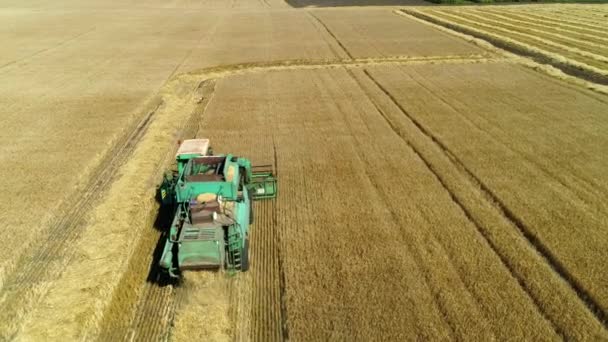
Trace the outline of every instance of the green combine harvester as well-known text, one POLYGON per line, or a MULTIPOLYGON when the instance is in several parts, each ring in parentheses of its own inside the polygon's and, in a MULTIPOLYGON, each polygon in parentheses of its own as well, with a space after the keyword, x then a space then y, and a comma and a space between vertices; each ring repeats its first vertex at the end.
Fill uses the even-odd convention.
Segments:
POLYGON ((159 265, 173 278, 179 278, 182 271, 204 269, 226 269, 230 271, 247 271, 249 267, 249 227, 253 220, 252 201, 260 199, 268 199, 276 197, 277 183, 270 166, 252 166, 248 159, 230 155, 212 155, 208 139, 192 139, 182 142, 176 155, 177 171, 167 173, 159 190, 163 205, 170 205, 174 213, 174 217, 168 233, 159 265))

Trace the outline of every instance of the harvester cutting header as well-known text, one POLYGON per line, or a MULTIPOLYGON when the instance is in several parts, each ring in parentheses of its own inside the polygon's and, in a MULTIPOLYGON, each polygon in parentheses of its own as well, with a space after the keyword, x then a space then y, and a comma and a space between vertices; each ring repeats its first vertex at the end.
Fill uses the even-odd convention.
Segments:
POLYGON ((277 184, 270 165, 252 166, 248 159, 230 155, 213 155, 207 139, 192 139, 183 141, 176 154, 177 170, 167 174, 159 190, 163 205, 172 205, 174 216, 160 261, 160 267, 166 270, 171 277, 179 277, 182 270, 203 269, 225 269, 239 271, 247 271, 249 267, 249 227, 253 220, 253 212, 252 201, 260 199, 276 198, 277 184))

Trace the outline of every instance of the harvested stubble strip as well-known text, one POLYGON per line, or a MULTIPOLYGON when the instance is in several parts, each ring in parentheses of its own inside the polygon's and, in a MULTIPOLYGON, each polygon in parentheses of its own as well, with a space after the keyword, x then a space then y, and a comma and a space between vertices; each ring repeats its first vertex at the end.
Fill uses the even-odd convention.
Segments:
POLYGON ((519 13, 517 14, 501 10, 493 10, 489 8, 482 9, 476 9, 475 12, 483 14, 491 13, 497 17, 508 22, 513 22, 545 30, 556 31, 562 34, 578 38, 582 38, 597 43, 608 42, 608 34, 603 36, 596 32, 592 32, 581 29, 577 26, 572 26, 555 23, 548 23, 542 20, 534 19, 531 18, 519 13))
MULTIPOLYGON (((601 20, 598 21, 593 19, 589 12, 583 12, 577 11, 577 7, 570 7, 567 12, 561 11, 560 10, 552 11, 541 10, 541 12, 544 12, 553 17, 559 20, 571 20, 579 24, 586 24, 592 26, 604 28, 608 28, 608 25, 604 19, 596 18, 601 20)), ((595 14, 603 13, 608 15, 608 11, 606 11, 606 6, 602 7, 595 7, 595 14)))
MULTIPOLYGON (((206 287, 213 288, 219 286, 225 286, 230 290, 222 294, 229 304, 228 315, 230 319, 230 329, 223 331, 220 339, 227 337, 238 340, 251 340, 263 336, 275 337, 277 341, 281 335, 279 330, 280 318, 275 315, 280 311, 278 277, 275 273, 277 260, 273 255, 276 248, 272 231, 261 231, 270 227, 263 223, 272 220, 272 212, 254 211, 255 218, 250 233, 250 257, 251 267, 249 273, 240 273, 234 278, 218 276, 207 281, 205 287, 198 286, 201 292, 195 301, 186 301, 176 312, 176 324, 173 334, 176 340, 185 340, 190 336, 202 336, 209 332, 206 327, 196 327, 187 322, 202 314, 200 304, 206 300, 203 294, 206 287), (260 329, 259 324, 264 329, 275 329, 256 331, 251 329, 260 329), (259 317, 262 315, 272 315, 272 317, 259 317)), ((231 83, 229 78, 218 82, 219 99, 217 93, 204 113, 198 136, 211 139, 215 153, 231 153, 249 158, 253 164, 274 164, 273 143, 268 134, 267 122, 259 120, 252 120, 251 116, 241 115, 243 97, 228 97, 224 90, 226 83, 231 83), (235 111, 239 114, 227 115, 235 111), (226 104, 232 109, 225 109, 226 104)), ((255 202, 255 209, 266 207, 271 202, 255 202)), ((256 84, 240 84, 249 87, 260 87, 263 82, 256 84)), ((188 273, 185 278, 200 277, 193 273, 188 273)), ((206 312, 206 317, 213 320, 213 312, 206 312)), ((272 340, 271 338, 261 338, 262 342, 272 340)), ((257 100, 250 106, 258 106, 257 100)))
POLYGON ((608 57, 571 46, 571 44, 564 44, 554 41, 548 39, 543 36, 539 36, 521 32, 515 32, 511 29, 501 28, 494 24, 486 24, 477 19, 468 19, 469 16, 473 17, 475 15, 469 15, 462 13, 457 13, 445 10, 443 11, 430 10, 429 12, 438 17, 454 22, 485 31, 514 39, 517 41, 546 49, 553 52, 558 52, 563 55, 588 64, 595 67, 601 67, 606 73, 608 57))
POLYGON ((167 134, 176 134, 196 106, 196 101, 190 97, 199 82, 199 78, 185 76, 168 83, 161 93, 164 103, 157 114, 157 119, 150 125, 146 134, 123 169, 122 175, 112 186, 103 202, 93 212, 90 224, 80 240, 73 247, 76 251, 76 257, 65 269, 65 273, 53 283, 47 295, 34 313, 26 318, 21 338, 34 340, 93 339, 99 334, 99 325, 105 314, 111 316, 119 324, 127 321, 133 308, 128 306, 134 304, 141 279, 136 279, 137 284, 119 284, 122 278, 132 261, 148 257, 149 250, 145 250, 145 255, 134 255, 141 237, 145 235, 155 204, 155 187, 158 180, 154 177, 162 167, 161 163, 174 147, 167 143, 167 134), (117 307, 117 312, 107 312, 108 306, 116 295, 127 307, 117 307), (117 290, 118 284, 125 287, 117 290), (63 324, 57 325, 59 319, 63 324))
POLYGON ((599 35, 606 36, 606 33, 605 29, 594 25, 588 25, 579 21, 573 20, 567 20, 573 18, 564 17, 558 18, 553 15, 539 11, 531 12, 513 11, 505 10, 505 13, 512 13, 516 14, 521 15, 531 20, 538 21, 554 25, 566 27, 575 31, 581 31, 599 35))
POLYGON ((231 298, 228 290, 230 283, 236 279, 228 279, 224 273, 210 272, 186 272, 183 286, 184 298, 183 304, 176 308, 177 312, 170 336, 171 341, 228 341, 232 341, 233 332, 233 323, 229 315, 231 298))
MULTIPOLYGON (((411 9, 405 9, 398 13, 404 16, 409 17, 413 17, 422 22, 426 22, 441 30, 450 32, 464 39, 474 41, 479 44, 479 39, 487 40, 493 44, 526 56, 533 56, 533 58, 542 60, 542 64, 511 54, 511 58, 515 57, 520 64, 525 65, 536 70, 541 70, 546 73, 560 79, 566 80, 571 83, 579 84, 604 94, 608 92, 608 88, 604 84, 608 83, 608 70, 599 68, 571 59, 565 57, 559 53, 555 53, 514 39, 489 32, 432 15, 428 11, 411 9), (575 75, 573 76, 563 73, 565 72, 575 75), (577 77, 585 77, 581 80, 577 77)), ((496 49, 493 45, 491 49, 496 49)))
POLYGON ((570 47, 575 47, 583 51, 604 55, 608 54, 608 48, 604 42, 597 43, 585 37, 572 36, 572 32, 563 32, 553 27, 544 27, 536 25, 532 22, 528 22, 510 19, 501 15, 493 14, 486 11, 454 11, 460 16, 464 18, 471 18, 477 22, 487 23, 495 27, 499 27, 504 28, 513 32, 528 33, 535 33, 536 36, 540 36, 549 41, 563 44, 570 47))
MULTIPOLYGON (((593 91, 603 95, 608 95, 608 86, 596 83, 589 80, 565 73, 561 68, 562 63, 565 59, 560 55, 548 53, 545 58, 550 58, 552 64, 540 63, 533 60, 499 48, 494 45, 498 41, 498 37, 494 36, 487 36, 479 31, 470 31, 462 26, 447 22, 421 12, 410 10, 396 10, 392 12, 397 15, 409 18, 416 21, 433 27, 438 30, 442 31, 474 44, 499 56, 507 57, 500 60, 506 63, 514 63, 536 71, 575 86, 593 91), (556 67, 552 65, 558 63, 556 67)), ((520 47, 537 55, 545 54, 549 52, 527 46, 519 45, 520 47)), ((505 43, 510 49, 514 46, 519 46, 517 42, 510 40, 506 40, 512 43, 505 43)), ((574 62, 575 68, 584 69, 580 64, 573 61, 568 62, 574 62)), ((488 61, 498 61, 496 59, 488 61)), ((568 68, 572 67, 568 64, 568 68)))

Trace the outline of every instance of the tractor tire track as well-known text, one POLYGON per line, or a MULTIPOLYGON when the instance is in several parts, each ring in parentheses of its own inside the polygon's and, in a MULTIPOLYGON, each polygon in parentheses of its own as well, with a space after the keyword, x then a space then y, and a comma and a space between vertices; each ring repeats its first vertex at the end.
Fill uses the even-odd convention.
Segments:
MULTIPOLYGON (((441 289, 436 286, 436 282, 429 276, 429 272, 424 271, 420 272, 424 283, 428 288, 434 303, 449 334, 450 339, 455 340, 461 339, 463 337, 456 334, 458 330, 455 322, 450 316, 449 310, 446 306, 445 300, 442 299, 441 289)), ((370 164, 360 153, 357 153, 357 157, 360 163, 365 166, 363 168, 366 178, 377 192, 377 195, 385 205, 384 206, 386 210, 390 215, 390 219, 395 225, 399 225, 400 220, 399 216, 389 204, 391 200, 384 192, 379 190, 383 187, 376 181, 376 177, 373 173, 374 165, 370 164)), ((417 267, 423 271, 425 268, 424 256, 420 252, 414 239, 407 233, 403 231, 399 231, 406 242, 407 249, 411 251, 411 254, 417 267)), ((395 130, 391 122, 388 121, 385 114, 352 71, 347 70, 348 75, 357 85, 362 92, 368 99, 375 109, 387 123, 391 129, 395 130)), ((407 141, 405 141, 408 147, 420 158, 418 151, 407 141)), ((355 139, 357 144, 361 143, 355 139)), ((359 149, 354 150, 359 152, 359 149)))
MULTIPOLYGON (((387 115, 371 97, 369 98, 375 108, 385 121, 397 135, 405 141, 408 146, 432 173, 434 177, 449 195, 451 199, 460 209, 466 217, 473 225, 480 236, 482 236, 487 245, 498 258, 518 284, 532 301, 543 318, 550 323, 554 331, 564 339, 564 334, 562 329, 551 320, 544 311, 542 304, 532 293, 528 287, 524 279, 518 275, 507 258, 500 252, 496 245, 490 238, 480 222, 475 219, 470 211, 450 188, 441 175, 419 149, 414 146, 411 142, 399 134, 399 130, 387 115)), ((384 93, 388 96, 395 105, 411 120, 415 123, 410 116, 402 108, 396 101, 371 75, 367 70, 363 70, 364 74, 384 93)))
POLYGON ((347 56, 352 60, 354 59, 353 55, 350 53, 346 47, 335 35, 324 22, 311 12, 308 12, 308 15, 315 19, 333 39, 340 47, 347 56))
MULTIPOLYGON (((289 338, 288 316, 285 271, 284 260, 285 260, 284 253, 284 247, 285 245, 283 235, 283 229, 279 229, 278 218, 278 211, 275 206, 273 206, 272 215, 272 224, 275 229, 276 237, 275 243, 277 247, 277 256, 279 279, 279 290, 280 322, 280 329, 281 335, 279 340, 288 342, 289 338)), ((276 143, 274 139, 273 140, 274 162, 277 173, 277 177, 279 176, 278 171, 278 163, 276 143)))
POLYGON ((61 274, 65 265, 73 258, 74 254, 69 245, 82 234, 88 211, 100 200, 101 196, 115 179, 118 173, 118 169, 123 165, 145 133, 157 111, 162 105, 162 101, 156 101, 153 105, 153 109, 143 116, 106 155, 98 168, 90 175, 88 183, 76 198, 74 202, 65 202, 63 210, 57 210, 64 215, 52 222, 44 237, 40 238, 30 249, 34 252, 20 257, 13 272, 7 275, 0 296, 3 309, 0 316, 3 322, 7 322, 0 331, 0 336, 7 337, 14 336, 19 331, 21 318, 33 309, 46 292, 45 283, 61 274))
MULTIPOLYGON (((491 249, 496 254, 507 269, 532 300, 543 317, 550 323, 554 330, 562 337, 564 333, 557 327, 553 321, 549 320, 542 308, 542 307, 530 293, 526 286, 524 281, 516 276, 516 274, 486 235, 477 221, 473 220, 473 218, 466 208, 449 189, 438 173, 434 169, 428 161, 410 142, 404 139, 406 143, 425 165, 449 194, 452 200, 459 206, 466 216, 472 223, 491 249)), ((384 88, 368 73, 366 69, 363 69, 364 74, 392 101, 406 116, 410 117, 392 95, 384 88)), ((442 306, 442 302, 439 298, 437 293, 434 292, 434 299, 446 323, 450 328, 453 337, 457 330, 452 326, 446 308, 442 306)), ((380 108, 372 97, 368 95, 370 101, 378 112, 395 133, 401 137, 394 125, 380 108)), ((326 30, 329 35, 333 38, 349 57, 353 58, 347 49, 321 20, 309 12, 326 30)), ((348 74, 358 85, 365 94, 367 94, 360 80, 349 70, 347 70, 348 74)), ((397 220, 395 214, 391 212, 393 220, 397 220)), ((429 279, 424 280, 429 284, 429 279)), ((368 177, 370 180, 374 177, 368 177)), ((416 262, 420 265, 422 263, 416 262)))
MULTIPOLYGON (((144 260, 131 260, 130 265, 134 268, 142 262, 148 265, 148 278, 141 290, 140 296, 135 305, 134 311, 127 331, 117 332, 115 328, 108 325, 103 325, 102 340, 104 335, 113 340, 123 339, 127 341, 164 341, 168 339, 177 308, 181 303, 184 291, 179 285, 171 284, 161 286, 156 267, 158 262, 159 254, 154 255, 144 255, 144 260), (158 310, 164 310, 161 314, 158 310)), ((197 108, 190 117, 181 135, 181 139, 196 137, 200 128, 200 124, 207 106, 212 99, 215 89, 215 81, 212 79, 201 82, 196 90, 200 99, 197 104, 197 108)), ((154 227, 144 234, 154 234, 153 241, 158 241, 157 250, 162 252, 162 244, 164 237, 162 229, 167 227, 154 227)), ((171 162, 173 154, 176 150, 177 146, 166 155, 156 178, 160 179, 160 175, 171 162)))
POLYGON ((26 56, 19 59, 13 60, 1 65, 0 64, 0 69, 2 69, 16 64, 22 62, 26 61, 39 55, 55 49, 62 46, 74 41, 96 30, 96 26, 92 28, 87 30, 81 33, 66 39, 55 44, 49 47, 41 49, 26 56))
MULTIPOLYGON (((481 190, 487 201, 492 204, 511 225, 516 228, 525 239, 530 247, 534 249, 559 277, 564 280, 587 308, 605 328, 608 328, 606 313, 602 310, 601 306, 593 297, 564 266, 561 262, 549 249, 516 214, 512 212, 500 198, 455 155, 451 151, 446 145, 408 112, 387 89, 380 84, 368 71, 364 70, 365 74, 416 127, 420 132, 436 145, 455 166, 459 170, 460 170, 473 185, 481 190)), ((495 244, 491 242, 480 223, 473 218, 471 213, 449 189, 438 173, 434 171, 431 164, 419 153, 425 163, 450 194, 455 202, 474 225, 513 276, 536 305, 543 316, 551 323, 561 337, 565 333, 558 328, 553 320, 549 319, 543 309, 540 301, 530 290, 526 284, 526 279, 521 277, 518 272, 514 272, 507 258, 498 251, 495 244)), ((396 129, 392 123, 388 121, 391 126, 396 129)))

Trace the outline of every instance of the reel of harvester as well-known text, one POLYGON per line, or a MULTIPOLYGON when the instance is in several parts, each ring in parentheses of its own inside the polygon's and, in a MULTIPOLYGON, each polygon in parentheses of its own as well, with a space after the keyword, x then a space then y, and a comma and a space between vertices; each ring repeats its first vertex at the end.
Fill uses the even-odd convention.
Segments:
POLYGON ((230 155, 213 155, 209 147, 209 139, 192 139, 183 141, 176 154, 177 170, 166 175, 159 189, 162 205, 171 206, 173 214, 172 223, 166 235, 166 239, 159 264, 172 278, 178 278, 183 270, 210 269, 226 269, 232 271, 247 271, 249 267, 249 228, 253 220, 252 201, 275 198, 277 194, 277 184, 271 165, 252 166, 248 159, 230 155))

